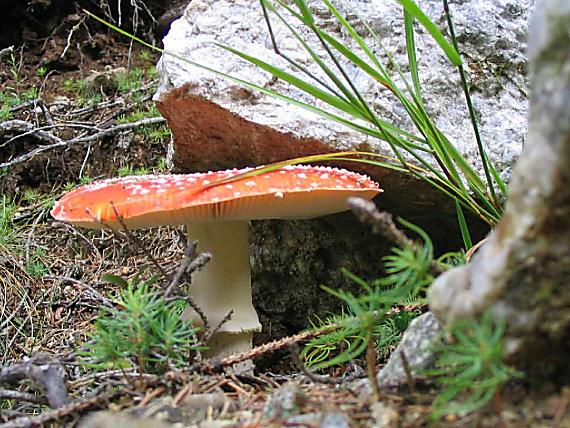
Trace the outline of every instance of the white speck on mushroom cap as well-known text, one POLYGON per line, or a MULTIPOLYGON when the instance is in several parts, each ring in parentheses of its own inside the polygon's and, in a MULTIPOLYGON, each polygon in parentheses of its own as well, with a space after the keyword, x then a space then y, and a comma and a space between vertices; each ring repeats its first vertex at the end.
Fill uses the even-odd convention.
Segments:
POLYGON ((140 227, 155 224, 181 224, 192 221, 205 221, 230 219, 289 218, 308 218, 346 209, 346 197, 359 196, 370 198, 381 192, 378 184, 366 176, 343 169, 297 165, 288 165, 281 168, 240 178, 230 182, 224 181, 237 175, 251 172, 251 168, 181 175, 150 175, 119 178, 99 181, 78 188, 67 194, 57 202, 51 213, 55 218, 89 227, 95 227, 87 212, 99 213, 101 221, 114 221, 116 210, 129 226, 128 219, 133 219, 133 226, 140 227))

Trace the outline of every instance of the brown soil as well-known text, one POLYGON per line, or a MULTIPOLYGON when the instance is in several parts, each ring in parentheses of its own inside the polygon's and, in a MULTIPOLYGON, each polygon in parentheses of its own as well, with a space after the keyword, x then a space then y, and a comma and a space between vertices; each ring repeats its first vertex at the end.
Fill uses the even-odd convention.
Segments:
MULTIPOLYGON (((341 381, 350 368, 346 367, 330 372, 339 381, 337 385, 319 384, 293 371, 279 375, 271 374, 272 368, 250 377, 174 370, 160 377, 110 369, 97 375, 79 368, 74 351, 88 336, 101 305, 101 296, 113 297, 117 287, 99 279, 109 273, 132 278, 153 256, 168 271, 176 268, 184 256, 176 229, 151 230, 137 235, 149 250, 143 250, 132 241, 106 232, 80 231, 51 221, 48 211, 53 199, 60 196, 66 183, 78 183, 84 177, 99 178, 116 176, 120 167, 158 169, 170 137, 165 132, 149 135, 163 126, 158 124, 123 132, 115 132, 92 141, 44 151, 29 159, 0 170, 0 191, 19 205, 14 222, 15 240, 0 239, 0 370, 42 351, 56 356, 64 367, 73 405, 55 414, 44 405, 6 399, 0 390, 0 426, 38 426, 43 415, 60 425, 75 426, 82 417, 101 409, 124 410, 131 417, 146 417, 162 414, 168 421, 195 424, 208 419, 221 419, 233 426, 326 426, 322 419, 338 412, 345 415, 350 426, 420 427, 429 425, 430 403, 437 390, 420 382, 418 391, 386 392, 379 405, 353 381, 341 381), (218 393, 215 405, 208 401, 210 393, 218 393), (35 263, 44 268, 39 271, 30 268, 35 263), (16 419, 30 416, 19 425, 16 419)), ((97 9, 98 1, 11 1, 0 21, 0 28, 6 29, 6 22, 18 23, 8 31, 0 31, 0 49, 15 43, 14 49, 3 53, 0 63, 0 80, 3 96, 18 97, 18 101, 2 101, 7 114, 0 119, 0 163, 6 163, 52 143, 31 134, 10 140, 23 133, 12 126, 2 127, 14 119, 45 128, 54 136, 66 141, 121 124, 121 116, 149 108, 153 87, 152 65, 159 59, 155 53, 142 53, 141 48, 86 19, 80 10, 83 6, 103 16, 116 9, 117 2, 109 2, 109 9, 97 9), (134 69, 145 70, 141 83, 145 90, 119 88, 117 76, 134 69), (90 101, 82 100, 77 86, 89 81, 89 91, 96 96, 90 101)), ((529 399, 523 387, 509 387, 494 403, 475 415, 452 415, 434 426, 529 427, 564 426, 563 416, 570 396, 567 392, 545 391, 540 400, 529 399)), ((165 16, 160 25, 141 12, 138 33, 151 37, 164 30, 170 11, 181 2, 147 1, 150 11, 157 17, 165 16)), ((103 419, 94 425, 142 426, 129 420, 103 419)), ((26 382, 16 390, 42 396, 38 390, 26 382)), ((132 23, 133 10, 127 5, 122 13, 132 23)))

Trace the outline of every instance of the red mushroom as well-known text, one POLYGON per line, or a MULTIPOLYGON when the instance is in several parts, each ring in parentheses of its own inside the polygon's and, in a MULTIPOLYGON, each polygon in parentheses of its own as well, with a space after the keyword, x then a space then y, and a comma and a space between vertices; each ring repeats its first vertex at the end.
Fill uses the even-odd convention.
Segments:
POLYGON ((260 330, 261 326, 252 303, 249 255, 249 219, 306 219, 348 210, 347 198, 353 196, 370 199, 382 191, 377 183, 364 175, 335 168, 304 166, 286 166, 279 169, 218 184, 217 182, 251 170, 249 169, 178 175, 138 176, 105 180, 82 186, 64 195, 50 212, 55 219, 86 228, 99 229, 106 227, 120 230, 117 214, 129 229, 165 225, 187 224, 189 238, 198 240, 201 250, 213 253, 213 259, 193 277, 191 292, 196 302, 204 312, 210 324, 215 327, 232 309, 233 316, 214 336, 209 344, 211 355, 225 355, 251 348, 252 333, 260 330))

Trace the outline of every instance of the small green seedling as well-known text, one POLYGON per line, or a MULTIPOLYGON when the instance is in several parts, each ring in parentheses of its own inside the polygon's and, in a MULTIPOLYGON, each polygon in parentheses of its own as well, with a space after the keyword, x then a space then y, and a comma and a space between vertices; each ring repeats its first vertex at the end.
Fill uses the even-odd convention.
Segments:
POLYGON ((46 255, 45 249, 39 248, 35 248, 28 261, 25 267, 26 272, 32 277, 38 278, 43 276, 49 273, 49 269, 43 260, 46 255))
POLYGON ((198 350, 203 349, 197 337, 200 328, 192 326, 191 321, 181 319, 180 315, 183 308, 178 302, 166 302, 158 291, 151 289, 156 282, 156 276, 143 280, 141 271, 131 282, 115 275, 105 275, 102 279, 122 288, 114 300, 115 306, 103 308, 95 325, 89 341, 85 346, 86 350, 80 353, 85 366, 98 369, 135 367, 141 372, 161 373, 175 367, 182 367, 192 361, 198 350))
POLYGON ((150 173, 150 169, 145 167, 142 167, 134 168, 131 164, 120 167, 117 171, 118 176, 121 177, 136 175, 145 175, 150 173))
POLYGON ((451 340, 436 347, 437 357, 435 368, 426 372, 427 375, 435 376, 437 381, 444 385, 444 389, 433 403, 432 419, 438 419, 446 414, 457 413, 468 413, 478 410, 490 401, 499 393, 502 385, 508 380, 514 377, 520 377, 521 373, 508 366, 505 361, 504 342, 504 335, 507 323, 504 319, 495 320, 489 310, 480 320, 471 319, 456 322, 448 330, 451 340))
POLYGON ((47 72, 47 68, 43 66, 40 66, 40 67, 36 69, 36 74, 38 77, 42 77, 46 76, 47 72))
POLYGON ((146 49, 144 49, 139 52, 139 58, 140 60, 145 62, 149 62, 154 60, 153 54, 150 50, 146 49))

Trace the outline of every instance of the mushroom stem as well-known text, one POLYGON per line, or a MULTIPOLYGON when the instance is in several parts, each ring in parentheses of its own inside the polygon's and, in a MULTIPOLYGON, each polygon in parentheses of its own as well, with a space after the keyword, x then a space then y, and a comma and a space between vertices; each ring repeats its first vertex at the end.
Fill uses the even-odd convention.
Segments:
MULTIPOLYGON (((233 311, 231 319, 222 325, 209 342, 209 355, 223 356, 251 349, 252 333, 262 329, 252 302, 250 265, 249 258, 249 225, 247 221, 228 221, 224 222, 194 223, 187 225, 189 239, 198 241, 200 251, 212 253, 212 260, 192 277, 191 293, 196 303, 203 311, 211 328, 216 328, 229 312, 233 311)), ((182 317, 198 320, 197 314, 191 309, 187 309, 182 317)))

